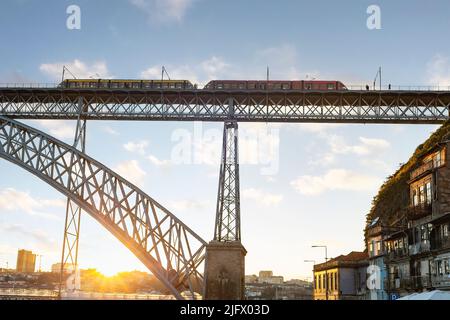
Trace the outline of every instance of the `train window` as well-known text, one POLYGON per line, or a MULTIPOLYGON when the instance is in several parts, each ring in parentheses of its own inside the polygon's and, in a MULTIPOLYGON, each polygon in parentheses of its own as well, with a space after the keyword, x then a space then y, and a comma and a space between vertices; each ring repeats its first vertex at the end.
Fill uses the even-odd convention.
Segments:
POLYGON ((251 90, 255 89, 256 88, 256 84, 254 83, 248 83, 247 88, 251 90))
POLYGON ((278 90, 282 89, 281 88, 281 84, 280 83, 276 83, 273 85, 273 89, 278 90))
POLYGON ((335 85, 331 83, 330 82, 327 86, 327 89, 330 90, 335 90, 335 85))
POLYGON ((103 88, 107 88, 108 86, 108 82, 107 81, 104 81, 100 82, 100 87, 103 88))
POLYGON ((132 84, 132 88, 140 88, 140 83, 138 82, 133 82, 132 84))
POLYGON ((161 88, 163 89, 167 89, 168 87, 168 83, 167 82, 163 82, 162 84, 161 82, 161 88))
POLYGON ((228 83, 225 83, 224 85, 224 89, 230 89, 231 87, 232 86, 228 83))
POLYGON ((239 89, 245 89, 245 84, 243 83, 239 83, 239 89))
POLYGON ((148 88, 146 89, 151 88, 151 83, 146 81, 147 82, 143 82, 143 88, 148 88))
POLYGON ((312 85, 310 84, 305 84, 305 89, 308 90, 312 90, 312 85))
POLYGON ((173 83, 170 83, 169 87, 172 89, 176 88, 175 87, 175 83, 171 82, 173 83))
POLYGON ((222 90, 224 87, 223 83, 217 83, 216 86, 217 89, 222 90))
POLYGON ((182 83, 176 83, 176 87, 177 89, 181 89, 182 87, 182 83))
POLYGON ((290 89, 290 85, 287 83, 283 83, 282 85, 282 89, 285 90, 286 90, 290 89))

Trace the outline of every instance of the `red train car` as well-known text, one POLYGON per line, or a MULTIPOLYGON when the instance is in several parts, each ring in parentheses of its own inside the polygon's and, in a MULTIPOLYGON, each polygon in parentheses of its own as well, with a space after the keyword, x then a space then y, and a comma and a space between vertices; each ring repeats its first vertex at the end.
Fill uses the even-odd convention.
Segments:
POLYGON ((203 89, 218 90, 293 90, 301 90, 299 91, 308 90, 320 91, 337 90, 347 90, 346 86, 342 82, 334 80, 330 81, 322 80, 298 80, 294 81, 274 80, 267 81, 261 80, 212 80, 203 89))

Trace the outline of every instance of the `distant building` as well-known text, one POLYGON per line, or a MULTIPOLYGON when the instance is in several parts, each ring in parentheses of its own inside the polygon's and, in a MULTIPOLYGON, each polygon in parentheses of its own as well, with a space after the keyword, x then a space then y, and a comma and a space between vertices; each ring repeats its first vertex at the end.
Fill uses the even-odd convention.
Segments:
POLYGON ((31 251, 24 250, 20 250, 19 249, 17 258, 16 271, 22 273, 33 273, 35 270, 36 259, 36 255, 31 252, 31 251))
POLYGON ((264 279, 269 278, 273 276, 273 272, 271 271, 260 271, 259 274, 259 279, 264 279))
POLYGON ((368 256, 367 252, 354 252, 347 255, 342 255, 323 263, 314 266, 314 300, 343 300, 359 300, 365 298, 366 286, 366 275, 368 264, 368 256))
MULTIPOLYGON (((61 271, 61 263, 56 263, 52 265, 51 270, 52 273, 60 273, 61 271)), ((73 269, 71 265, 68 265, 66 264, 63 271, 65 273, 71 273, 73 269)))
POLYGON ((257 283, 258 281, 258 277, 255 275, 246 275, 245 278, 245 282, 246 284, 250 284, 257 283))

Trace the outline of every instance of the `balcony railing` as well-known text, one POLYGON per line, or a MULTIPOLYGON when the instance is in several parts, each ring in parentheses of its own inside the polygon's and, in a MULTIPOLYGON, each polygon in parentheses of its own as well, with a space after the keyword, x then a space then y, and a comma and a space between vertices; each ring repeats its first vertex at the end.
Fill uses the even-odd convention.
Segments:
POLYGON ((415 206, 411 206, 407 208, 406 215, 407 213, 407 218, 411 220, 415 220, 431 215, 432 211, 432 208, 431 203, 425 203, 415 206))
POLYGON ((450 249, 450 237, 445 237, 447 238, 439 238, 434 242, 432 242, 431 249, 433 250, 450 249))
POLYGON ((387 279, 385 282, 385 286, 386 290, 405 290, 409 291, 420 290, 433 287, 433 283, 430 276, 412 276, 408 277, 396 278, 387 279))
POLYGON ((387 259, 389 260, 393 260, 401 258, 408 256, 408 251, 405 249, 394 249, 396 250, 389 251, 387 254, 387 259))
POLYGON ((425 252, 429 252, 431 248, 430 246, 430 242, 429 241, 425 242, 422 241, 411 245, 409 245, 409 254, 412 255, 413 255, 425 252))
POLYGON ((416 169, 411 172, 410 176, 410 180, 412 180, 426 172, 430 171, 433 169, 434 165, 433 166, 433 161, 428 161, 420 166, 416 169))
POLYGON ((432 276, 432 283, 434 288, 439 288, 450 287, 450 275, 448 274, 444 275, 438 275, 432 276))

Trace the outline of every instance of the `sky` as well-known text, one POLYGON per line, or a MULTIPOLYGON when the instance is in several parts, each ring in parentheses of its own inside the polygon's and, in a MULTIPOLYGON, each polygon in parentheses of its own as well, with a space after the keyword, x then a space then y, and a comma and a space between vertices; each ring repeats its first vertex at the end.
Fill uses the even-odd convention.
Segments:
MULTIPOLYGON (((202 86, 211 79, 264 79, 269 65, 271 79, 337 79, 348 85, 370 85, 381 65, 383 84, 401 85, 450 86, 450 42, 442 40, 450 29, 450 3, 445 0, 425 1, 403 0, 392 1, 360 0, 336 1, 140 0, 54 1, 6 0, 0 2, 0 83, 59 83, 64 64, 77 78, 130 78, 157 79, 164 64, 172 79, 187 79, 202 86), (369 28, 373 12, 367 9, 376 4, 380 10, 380 28, 369 28), (80 9, 80 19, 73 20, 72 4, 80 9)), ((240 127, 242 241, 247 250, 246 274, 255 274, 261 270, 272 270, 288 279, 311 277, 312 265, 303 260, 324 261, 324 251, 311 245, 327 245, 329 257, 364 249, 363 230, 372 199, 385 178, 394 172, 437 127, 430 125, 284 124, 243 123, 240 127)), ((204 239, 209 242, 213 237, 222 127, 221 123, 137 122, 88 122, 86 153, 120 173, 170 210, 204 239), (180 158, 176 151, 181 147, 191 151, 188 157, 180 158)), ((0 161, 0 267, 15 267, 17 250, 23 247, 41 255, 42 270, 60 261, 65 211, 65 198, 55 190, 27 172, 5 161, 0 161)), ((143 265, 91 217, 84 213, 82 217, 79 262, 82 268, 94 267, 108 275, 125 270, 146 270, 143 265)), ((75 123, 68 121, 35 121, 27 123, 69 143, 73 140, 75 123)))

